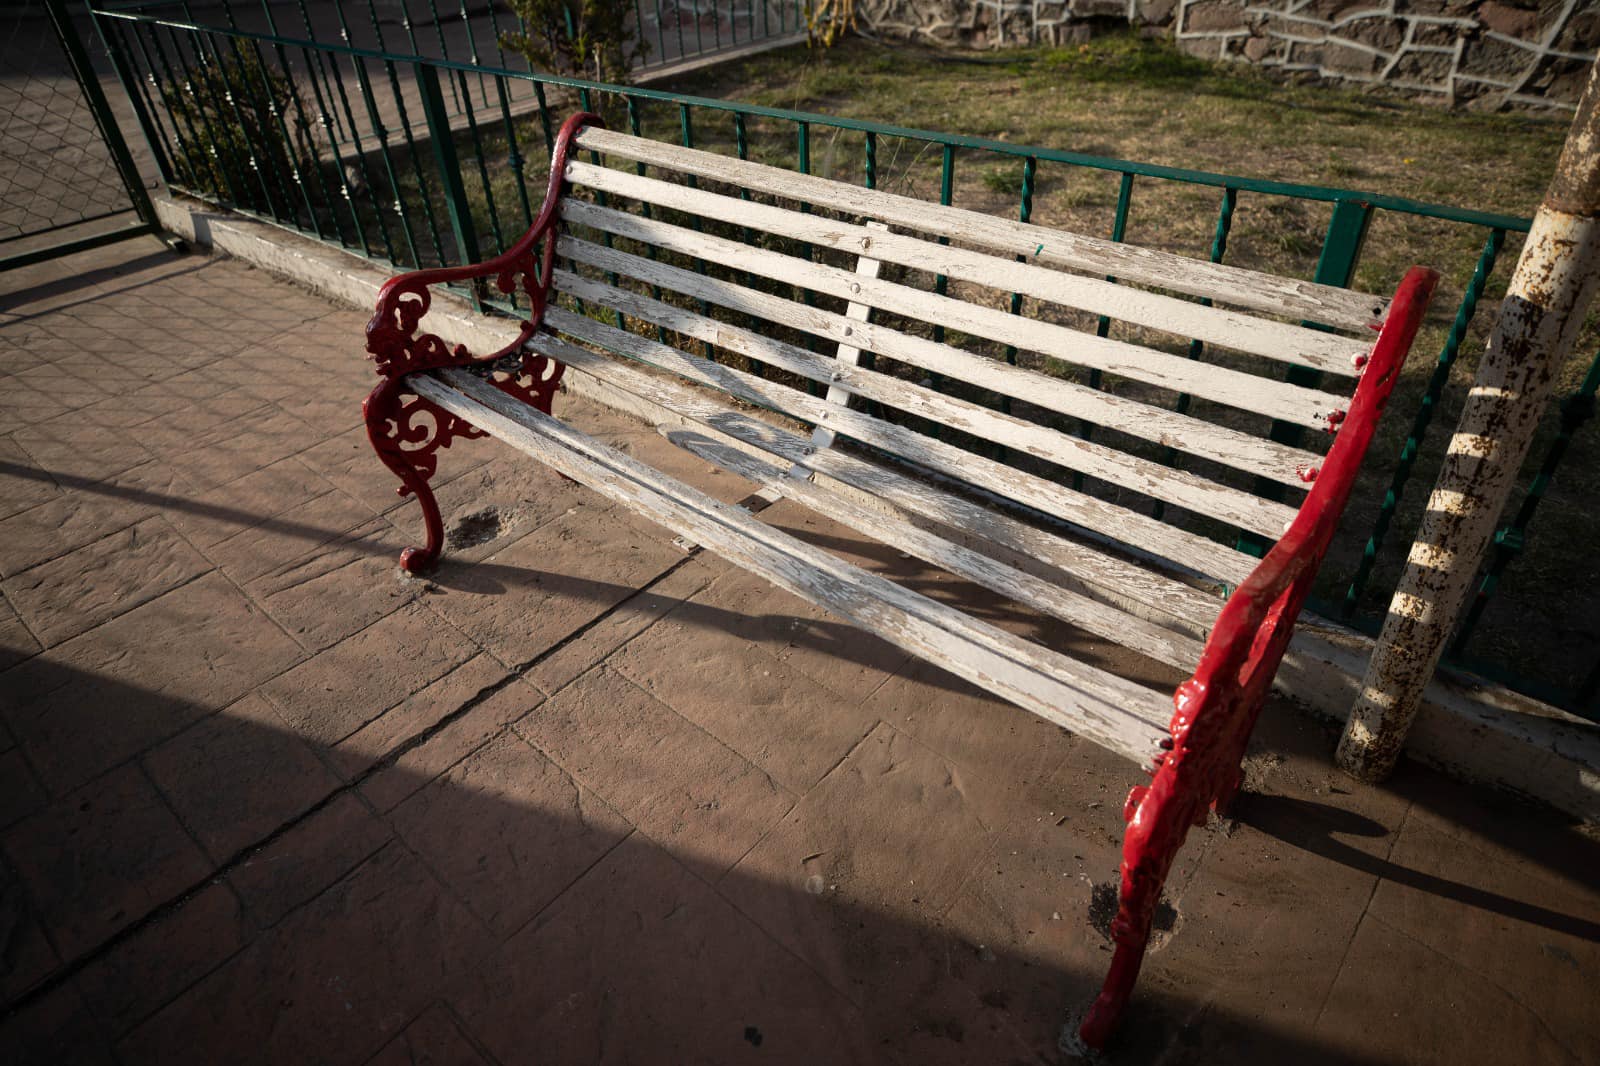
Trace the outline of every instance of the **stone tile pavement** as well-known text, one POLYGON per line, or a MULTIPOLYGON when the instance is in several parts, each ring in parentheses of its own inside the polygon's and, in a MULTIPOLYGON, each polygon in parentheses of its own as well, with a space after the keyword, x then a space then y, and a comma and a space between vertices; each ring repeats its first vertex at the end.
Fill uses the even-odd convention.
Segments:
MULTIPOLYGON (((393 559, 421 525, 363 442, 357 407, 371 375, 359 352, 363 318, 232 261, 171 257, 152 241, 0 277, 0 1062, 13 1063, 1056 1063, 1062 1022, 1090 999, 1109 955, 1104 926, 1131 767, 710 559, 682 555, 666 535, 488 441, 447 450, 438 483, 456 545, 429 581, 400 577, 393 559)), ((1600 850, 1593 836, 1411 767, 1380 791, 1331 773, 1326 734, 1277 706, 1265 715, 1237 824, 1197 833, 1181 860, 1136 1003, 1110 1062, 1600 1063, 1600 850)), ((745 487, 674 454, 648 429, 564 395, 562 414, 730 500, 745 487)), ((783 504, 772 519, 940 596, 963 589, 783 504)), ((1036 624, 994 606, 1004 625, 1036 624)))

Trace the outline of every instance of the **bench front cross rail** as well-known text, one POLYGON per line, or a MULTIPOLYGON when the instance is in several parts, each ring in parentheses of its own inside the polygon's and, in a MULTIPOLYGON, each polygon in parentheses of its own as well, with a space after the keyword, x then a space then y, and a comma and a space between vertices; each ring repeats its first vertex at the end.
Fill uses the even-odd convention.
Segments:
POLYGON ((595 115, 575 114, 555 142, 549 190, 535 224, 507 253, 482 264, 405 273, 384 285, 366 340, 382 380, 363 406, 372 446, 423 508, 427 544, 400 557, 411 572, 433 566, 442 548, 442 521, 429 485, 440 447, 489 434, 791 592, 1136 763, 1153 777, 1129 793, 1113 964, 1079 1033, 1091 1048, 1105 1044, 1132 993, 1163 881, 1189 829, 1234 798, 1246 743, 1438 277, 1412 267, 1391 300, 1015 222, 609 131, 595 115), (673 444, 884 543, 1088 633, 1192 674, 1172 698, 1012 633, 846 562, 659 472, 551 417, 552 398, 565 371, 641 400, 673 444), (516 340, 481 356, 420 330, 433 284, 489 280, 531 305, 516 340), (1274 421, 1323 431, 1324 453, 1272 439, 1274 421), (1283 363, 1311 368, 1345 385, 1339 393, 1283 381, 1283 363), (1259 560, 1227 544, 1241 531, 1277 543, 1259 560), (1014 293, 1038 306, 1026 317, 1000 307, 1014 293), (1089 383, 1041 371, 1070 364, 1089 372, 1089 383), (1129 324, 1128 340, 1109 337, 1106 320, 1129 324))

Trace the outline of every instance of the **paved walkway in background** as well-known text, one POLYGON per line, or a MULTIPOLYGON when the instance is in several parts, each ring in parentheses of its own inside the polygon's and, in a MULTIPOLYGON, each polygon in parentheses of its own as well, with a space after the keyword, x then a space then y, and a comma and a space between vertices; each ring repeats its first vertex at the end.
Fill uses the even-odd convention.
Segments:
MULTIPOLYGON (((666 534, 487 440, 443 452, 440 496, 456 545, 431 581, 402 578, 393 561, 421 526, 363 440, 357 407, 373 376, 359 352, 364 318, 234 262, 172 256, 146 241, 0 278, 0 1001, 0 1062, 23 1063, 1056 1063, 1063 1019, 1090 999, 1109 956, 1104 926, 1131 766, 832 620, 712 558, 682 556, 666 534)), ((1112 1062, 1600 1063, 1600 845, 1552 819, 1407 767, 1387 790, 1360 787, 1328 769, 1328 736, 1275 707, 1264 716, 1236 826, 1196 832, 1175 873, 1160 935, 1112 1062)), ((671 449, 646 428, 564 395, 557 408, 595 433, 729 500, 746 488, 671 449)), ((940 597, 963 589, 783 504, 772 519, 940 597)), ((1002 625, 1034 623, 988 603, 1002 625)))

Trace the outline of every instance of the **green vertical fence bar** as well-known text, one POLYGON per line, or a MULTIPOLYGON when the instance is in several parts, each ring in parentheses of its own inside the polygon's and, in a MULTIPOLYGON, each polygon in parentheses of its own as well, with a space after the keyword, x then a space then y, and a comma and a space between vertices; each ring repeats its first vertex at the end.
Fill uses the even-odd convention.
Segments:
MULTIPOLYGON (((1029 155, 1024 162, 1018 209, 1018 220, 1025 224, 1031 222, 1037 167, 1037 158, 1029 155)), ((1020 315, 1023 302, 1022 293, 1012 292, 1009 299, 1009 314, 1020 315)), ((1007 345, 1005 349, 1005 361, 1012 366, 1017 365, 1018 351, 1015 345, 1007 345)), ((1012 413, 1012 397, 1003 395, 1000 400, 1000 409, 1007 414, 1012 413)), ((1026 262, 1026 256, 1017 255, 1016 262, 1026 262)), ((1000 449, 1003 455, 1006 449, 1000 449)))
POLYGON ((470 85, 465 72, 457 69, 456 74, 479 178, 484 192, 485 206, 497 254, 503 252, 506 247, 487 164, 487 154, 484 149, 470 92, 470 85))
MULTIPOLYGON (((189 35, 192 53, 202 72, 215 67, 217 78, 226 85, 224 72, 214 58, 208 58, 209 34, 196 32, 189 35)), ((232 167, 234 186, 242 192, 252 184, 246 179, 245 170, 256 171, 249 156, 241 157, 232 152, 233 138, 225 136, 224 143, 228 145, 231 159, 226 165, 232 167)), ((199 87, 193 82, 182 44, 174 37, 174 51, 183 65, 190 84, 191 95, 199 99, 199 87)), ((209 105, 219 117, 223 114, 222 104, 231 102, 231 94, 224 93, 220 98, 213 93, 209 95, 209 105)), ((193 12, 188 0, 182 0, 180 7, 186 19, 193 21, 193 12)), ((271 201, 263 180, 257 171, 257 183, 265 200, 271 201)), ((222 154, 216 150, 217 141, 212 139, 213 155, 221 162, 222 154)), ((200 112, 202 121, 210 124, 202 108, 200 112)), ((242 124, 235 113, 236 128, 242 128, 242 124)))
MULTIPOLYGON (((144 74, 140 81, 146 86, 146 96, 150 103, 153 117, 159 122, 160 113, 164 110, 172 130, 170 143, 176 150, 175 156, 169 153, 173 173, 162 175, 169 183, 175 180, 184 184, 193 184, 194 177, 188 156, 188 146, 194 143, 192 124, 187 141, 179 125, 179 113, 175 113, 163 95, 163 81, 146 41, 146 35, 154 36, 154 28, 139 22, 133 22, 128 35, 137 47, 144 74)), ((168 69, 166 84, 175 88, 168 69)))
MULTIPOLYGON (((234 56, 248 55, 253 57, 262 97, 255 110, 259 129, 263 109, 270 118, 283 145, 289 173, 288 178, 295 188, 307 213, 309 225, 318 239, 323 239, 321 223, 312 200, 311 188, 302 171, 295 143, 274 97, 269 72, 258 41, 242 41, 236 38, 231 43, 234 56)), ((280 180, 279 185, 286 197, 286 208, 292 212, 289 222, 299 228, 298 213, 280 180)), ((227 3, 224 7, 229 29, 237 29, 237 24, 231 5, 227 3)), ((298 103, 298 93, 292 93, 296 103, 298 103)), ((250 64, 241 62, 241 68, 250 64)))
MULTIPOLYGON (((494 40, 500 71, 508 70, 502 39, 502 32, 499 22, 499 5, 498 0, 492 0, 488 4, 491 32, 494 40)), ((497 74, 494 79, 503 86, 505 81, 504 77, 497 74)))
MULTIPOLYGON (((1134 174, 1130 172, 1122 172, 1119 181, 1119 189, 1110 238, 1115 243, 1122 243, 1125 238, 1127 224, 1131 208, 1134 174)), ((1096 336, 1103 338, 1108 337, 1112 319, 1103 314, 1097 319, 1096 336)), ((1085 439, 1091 439, 1094 429, 1093 424, 1081 419, 1076 433, 1085 439)), ((1090 369, 1088 385, 1097 389, 1101 387, 1102 373, 1097 369, 1090 369)), ((1081 491, 1084 483, 1084 474, 1074 471, 1072 478, 1072 486, 1075 491, 1081 491)), ((1106 280, 1114 284, 1117 280, 1115 276, 1107 275, 1106 280)))
MULTIPOLYGON (((696 44, 696 53, 700 54, 706 51, 703 39, 702 24, 703 20, 697 6, 694 24, 696 44)), ((682 6, 678 7, 678 17, 681 23, 682 13, 682 6)))
MULTIPOLYGON (((805 121, 796 122, 796 131, 797 169, 799 173, 806 175, 811 174, 810 123, 805 121)), ((803 203, 799 204, 801 211, 809 211, 809 204, 803 203)))
POLYGON ((231 139, 223 139, 217 132, 208 113, 216 107, 216 101, 207 94, 203 98, 200 86, 186 56, 182 42, 169 27, 169 36, 175 57, 183 72, 181 90, 190 102, 191 113, 205 133, 201 143, 214 162, 226 195, 235 204, 245 204, 248 200, 238 159, 231 147, 231 139))
MULTIPOLYGON (((467 38, 468 46, 468 59, 472 66, 480 69, 477 75, 480 92, 480 105, 487 107, 489 103, 484 75, 481 71, 482 66, 478 52, 476 36, 472 29, 470 17, 466 0, 461 0, 459 11, 462 26, 467 38)), ((492 9, 495 0, 489 0, 488 6, 492 9)), ((463 82, 463 93, 468 92, 463 82)))
MULTIPOLYGON (((734 116, 735 145, 737 158, 743 161, 749 161, 749 144, 746 118, 744 114, 735 111, 734 116)), ((749 372, 759 377, 765 375, 765 364, 752 358, 746 358, 746 367, 749 372)), ((746 288, 756 289, 754 276, 748 269, 743 272, 743 282, 746 288)), ((759 324, 755 316, 747 313, 743 316, 745 328, 758 329, 759 324)), ((748 243, 754 243, 756 238, 753 230, 746 225, 743 230, 744 239, 748 243)), ((748 202, 753 200, 752 192, 746 187, 740 187, 740 198, 748 202)))
MULTIPOLYGON (((391 204, 397 218, 410 260, 410 265, 420 265, 421 261, 409 216, 405 209, 399 179, 390 150, 388 132, 379 110, 364 57, 356 57, 353 63, 358 87, 366 106, 366 110, 390 193, 393 197, 391 204)), ((377 187, 370 187, 373 194, 373 205, 381 223, 386 205, 380 200, 377 187)))
MULTIPOLYGON (((64 0, 46 0, 47 12, 105 146, 108 150, 140 225, 116 232, 111 236, 96 236, 68 243, 67 247, 33 253, 41 257, 48 254, 61 254, 75 245, 101 244, 157 230, 158 226, 155 210, 114 117, 64 0)), ((18 257, 11 257, 9 262, 20 266, 18 257)))
POLYGON ((159 122, 159 111, 150 106, 149 91, 150 85, 137 76, 126 48, 126 27, 108 31, 99 18, 93 18, 97 33, 135 113, 135 118, 150 147, 162 179, 170 183, 173 179, 172 164, 166 150, 167 139, 164 126, 159 122))
MULTIPOLYGON (((342 200, 351 217, 356 241, 364 255, 371 256, 371 248, 362 225, 359 210, 350 181, 351 164, 347 164, 339 145, 339 137, 336 131, 336 115, 332 105, 331 92, 325 101, 322 89, 318 86, 313 58, 309 49, 301 48, 312 86, 319 121, 333 157, 342 200)), ((333 207, 333 213, 336 219, 340 212, 333 207)), ((344 240, 341 226, 341 243, 349 244, 344 240)))
MULTIPOLYGON (((187 106, 174 106, 183 99, 186 89, 185 83, 176 76, 160 38, 159 27, 138 23, 139 28, 145 30, 161 66, 158 74, 146 51, 146 65, 156 83, 156 96, 165 103, 172 126, 184 171, 188 174, 186 181, 197 188, 201 182, 202 175, 194 168, 196 154, 204 154, 205 141, 197 130, 194 118, 187 106), (188 133, 186 140, 180 128, 180 119, 182 127, 187 127, 188 133), (163 91, 161 78, 166 87, 163 91)), ((142 49, 144 49, 144 34, 138 34, 142 49)))
MULTIPOLYGON (((590 90, 586 87, 579 90, 580 108, 583 112, 591 112, 595 110, 590 90)), ((619 329, 625 328, 624 317, 620 310, 614 308, 612 312, 613 324, 619 329)), ((595 190, 595 198, 598 206, 605 207, 609 204, 608 194, 603 190, 595 190)), ((621 279, 615 271, 608 271, 606 276, 611 285, 620 286, 621 279)), ((602 234, 603 244, 608 248, 614 247, 615 239, 611 233, 606 232, 602 234)), ((601 156, 597 151, 590 151, 590 159, 596 166, 601 165, 601 156)))
POLYGON ((546 147, 547 157, 553 155, 554 149, 554 133, 543 81, 535 81, 534 85, 536 100, 546 147))
POLYGON ((660 0, 654 0, 654 6, 656 21, 656 40, 658 57, 665 57, 665 19, 660 0))
MULTIPOLYGON (((1131 206, 1131 198, 1133 190, 1134 176, 1133 172, 1124 172, 1120 175, 1118 195, 1110 238, 1113 243, 1122 243, 1125 238, 1127 223, 1131 206)), ((1097 321, 1096 336, 1103 338, 1108 337, 1111 320, 1109 316, 1101 315, 1097 321)), ((1111 283, 1116 283, 1116 276, 1107 275, 1105 280, 1111 283)))
MULTIPOLYGON (((866 130, 864 141, 864 183, 866 188, 874 190, 878 189, 878 134, 872 130, 866 130)), ((862 351, 858 359, 859 366, 869 370, 876 369, 876 353, 869 351, 862 351)), ((884 414, 881 405, 876 401, 869 401, 867 409, 880 417, 884 414)))
MULTIPOLYGON (((334 197, 328 185, 326 175, 314 155, 311 163, 323 201, 326 205, 337 238, 342 245, 346 243, 339 219, 339 213, 334 206, 334 197)), ((273 47, 281 72, 294 83, 294 72, 287 50, 280 41, 273 41, 273 47)), ((303 100, 298 89, 292 95, 297 120, 302 128, 309 133, 314 128, 305 113, 303 100)), ((262 0, 261 6, 269 31, 275 38, 279 35, 275 16, 272 11, 270 0, 262 0)), ((318 237, 323 237, 319 224, 316 230, 318 237)), ((317 214, 314 208, 312 214, 315 223, 317 214)))
MULTIPOLYGON (((953 201, 954 146, 945 143, 942 147, 940 178, 940 192, 939 203, 943 206, 949 206, 953 201)), ((934 292, 943 296, 947 291, 948 279, 946 275, 940 274, 935 277, 934 292)), ((943 343, 945 336, 945 330, 942 324, 935 324, 933 333, 935 342, 943 343)), ((940 236, 937 241, 942 245, 948 245, 948 237, 940 236)), ((934 381, 935 390, 940 388, 940 379, 935 374, 934 381)))
MULTIPOLYGON (((337 55, 330 55, 329 65, 346 132, 359 170, 361 183, 370 191, 377 188, 357 127, 337 55)), ((345 195, 349 200, 364 252, 371 254, 366 228, 363 224, 357 190, 347 175, 343 175, 345 195)), ((391 261, 396 258, 382 210, 378 209, 374 214, 385 257, 391 261)), ((298 0, 300 12, 308 37, 314 34, 305 0, 298 0)))
MULTIPOLYGON (((1221 263, 1225 256, 1232 223, 1236 209, 1238 189, 1227 185, 1222 198, 1209 255, 1210 262, 1221 263)), ((1159 461, 1167 466, 1176 467, 1181 464, 1181 457, 1176 448, 1169 446, 1164 448, 1159 461)), ((1180 414, 1186 414, 1192 402, 1192 395, 1182 392, 1175 403, 1175 411, 1180 414)), ((1190 360, 1198 360, 1204 352, 1204 343, 1195 338, 1190 344, 1187 355, 1190 360)), ((1165 502, 1159 500, 1154 504, 1152 515, 1159 520, 1164 516, 1166 508, 1165 502)), ((1202 306, 1212 306, 1212 299, 1203 296, 1199 301, 1202 306)))
MULTIPOLYGON (((295 186, 316 236, 321 239, 322 235, 315 208, 311 203, 309 187, 304 180, 292 139, 274 98, 266 64, 257 41, 230 37, 230 50, 240 72, 251 65, 242 58, 247 55, 253 57, 261 95, 252 108, 255 114, 258 130, 262 129, 263 110, 274 126, 281 141, 289 170, 288 181, 295 186)), ((288 218, 281 221, 302 229, 294 199, 284 181, 285 177, 277 168, 270 156, 262 162, 272 167, 288 218)), ((237 30, 238 26, 231 3, 223 4, 226 21, 230 30, 237 30)), ((250 86, 243 86, 248 94, 255 92, 250 86)))
POLYGON ((645 23, 642 9, 639 0, 632 0, 634 13, 638 47, 643 54, 648 55, 649 43, 645 41, 644 30, 645 23))
POLYGON ((522 151, 517 137, 510 104, 509 94, 505 78, 496 76, 495 80, 497 96, 507 143, 507 165, 512 173, 524 221, 524 228, 531 226, 534 219, 526 178, 526 157, 522 151))
MULTIPOLYGON (((336 77, 338 70, 338 56, 319 49, 314 52, 317 62, 317 72, 321 74, 321 82, 328 101, 332 120, 341 137, 346 135, 338 109, 333 107, 333 91, 327 87, 330 81, 330 70, 336 77)), ((306 41, 316 41, 316 36, 309 15, 306 0, 296 0, 306 41)), ((313 88, 317 85, 317 80, 313 78, 313 88)))
MULTIPOLYGON (((1347 288, 1353 279, 1373 213, 1372 205, 1362 200, 1338 199, 1334 206, 1313 279, 1316 283, 1347 288)), ((1268 432, 1271 440, 1297 447, 1304 445, 1304 427, 1274 419, 1268 432)), ((1272 542, 1256 533, 1241 531, 1236 543, 1238 550, 1257 556, 1263 556, 1272 542)), ((1315 388, 1322 380, 1321 372, 1305 367, 1291 366, 1284 377, 1288 383, 1315 388)), ((1254 487, 1255 494, 1268 499, 1282 501, 1285 497, 1285 486, 1263 478, 1257 478, 1254 487)), ((1320 323, 1306 322, 1307 327, 1324 328, 1320 323)))
MULTIPOLYGON (((213 86, 213 105, 224 119, 230 114, 235 124, 234 129, 242 134, 248 128, 233 91, 230 69, 242 72, 244 64, 237 59, 237 42, 229 37, 229 43, 236 57, 231 69, 224 60, 211 32, 194 34, 197 45, 197 53, 203 66, 209 64, 214 68, 217 85, 213 86)), ((264 167, 256 155, 255 146, 245 143, 243 147, 243 165, 255 175, 255 183, 261 190, 265 212, 272 217, 281 219, 280 206, 284 193, 280 186, 278 197, 275 198, 264 167)), ((185 0, 182 6, 186 17, 192 21, 193 17, 189 3, 185 0)), ((275 171, 272 184, 278 184, 275 171)), ((241 186, 248 184, 241 177, 241 186)))
MULTIPOLYGON (((423 169, 420 156, 412 129, 396 65, 393 60, 386 59, 384 63, 408 155, 412 169, 417 178, 422 210, 437 261, 443 263, 443 243, 433 208, 432 199, 423 177, 423 169)), ((380 21, 374 0, 368 0, 368 9, 378 47, 381 51, 385 47, 380 21)))
MULTIPOLYGON (((443 28, 443 21, 439 16, 435 0, 426 0, 427 8, 435 29, 440 51, 440 58, 447 60, 451 59, 443 28)), ((462 105, 453 79, 451 85, 451 94, 457 108, 462 105)), ((407 7, 407 0, 401 0, 402 7, 407 7)))
POLYGON ((418 56, 422 55, 416 34, 414 20, 411 18, 409 8, 405 0, 401 0, 400 9, 402 26, 406 33, 411 53, 418 56))
MULTIPOLYGON (((811 142, 811 123, 804 121, 796 122, 796 155, 798 172, 809 176, 812 171, 811 142)), ((820 381, 808 380, 807 387, 810 394, 818 397, 825 396, 827 389, 820 381)), ((816 352, 823 346, 820 338, 808 332, 804 337, 805 347, 816 352)), ((815 261, 815 247, 809 242, 804 242, 800 248, 806 261, 815 261)), ((801 287, 799 291, 807 306, 815 306, 815 294, 810 288, 801 287)), ((809 213, 811 209, 810 203, 802 202, 798 205, 800 212, 809 213)))
POLYGON ((1353 618, 1412 471, 1442 394, 1506 235, 1504 230, 1492 229, 1487 238, 1421 400, 1413 416, 1412 425, 1401 451, 1395 470, 1364 548, 1356 571, 1346 591, 1340 612, 1345 621, 1353 618))
MULTIPOLYGON (((527 158, 517 141, 511 109, 509 78, 500 72, 493 75, 508 142, 508 163, 514 173, 525 220, 530 226, 533 216, 526 184, 525 170, 527 158)), ((499 67, 502 72, 509 69, 505 54, 499 18, 499 2, 492 0, 488 5, 491 32, 494 40, 499 67)), ((516 298, 514 293, 511 300, 516 306, 516 298)))
POLYGON ((1525 548, 1527 530, 1577 431, 1595 415, 1596 390, 1600 388, 1600 353, 1596 354, 1581 385, 1559 403, 1559 430, 1548 449, 1537 473, 1512 521, 1497 532, 1493 540, 1489 565, 1471 604, 1459 626, 1449 652, 1451 657, 1460 658, 1507 568, 1525 548))
MULTIPOLYGON (((414 66, 425 118, 434 152, 452 231, 456 243, 458 265, 481 261, 465 186, 461 175, 453 139, 450 133, 449 119, 437 73, 431 65, 419 61, 414 66)), ((481 293, 475 285, 471 295, 474 306, 482 308, 481 293)))
MULTIPOLYGON (((630 133, 634 136, 642 136, 642 118, 637 98, 631 94, 626 94, 624 100, 630 133)), ((659 259, 656 245, 646 243, 645 250, 647 257, 653 261, 659 259)), ((658 342, 666 343, 666 331, 658 322, 653 326, 658 342)), ((647 202, 641 201, 641 211, 645 218, 654 218, 653 206, 647 202)), ((662 296, 662 290, 659 284, 651 283, 650 290, 653 299, 660 300, 662 296)), ((645 176, 648 169, 647 165, 641 161, 635 161, 635 172, 640 176, 645 176)))

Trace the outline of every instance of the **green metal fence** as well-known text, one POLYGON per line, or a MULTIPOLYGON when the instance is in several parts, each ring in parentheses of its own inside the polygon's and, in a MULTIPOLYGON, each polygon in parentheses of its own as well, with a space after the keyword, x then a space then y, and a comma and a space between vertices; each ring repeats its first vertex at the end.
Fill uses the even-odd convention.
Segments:
MULTIPOLYGON (((1238 219, 1247 204, 1288 204, 1326 219, 1316 246, 1267 254, 1303 260, 1303 275, 1346 286, 1364 270, 1363 249, 1417 225, 1476 250, 1471 269, 1445 283, 1450 296, 1423 342, 1435 361, 1418 352, 1374 456, 1319 585, 1318 610, 1369 633, 1377 630, 1461 394, 1463 373, 1480 347, 1488 316, 1528 219, 1377 194, 1150 165, 1073 152, 487 66, 503 57, 480 50, 466 60, 417 54, 418 39, 383 37, 381 9, 373 1, 336 6, 339 43, 317 38, 319 17, 297 0, 291 6, 262 4, 255 29, 227 2, 219 25, 159 14, 148 5, 96 7, 95 16, 170 185, 385 262, 406 266, 465 262, 507 247, 533 219, 555 125, 574 108, 602 111, 615 128, 879 187, 894 185, 951 204, 962 174, 1015 166, 1016 217, 1038 220, 1043 173, 1099 176, 1116 187, 1105 233, 1122 241, 1143 203, 1165 196, 1214 197, 1209 258, 1237 262, 1238 219), (373 27, 377 48, 349 43, 358 14, 373 27)), ((1451 650, 1453 662, 1599 721, 1595 597, 1587 584, 1578 611, 1562 609, 1569 628, 1543 644, 1543 658, 1526 654, 1529 604, 1547 604, 1558 589, 1570 599, 1574 575, 1549 572, 1574 560, 1569 533, 1540 542, 1530 534, 1536 513, 1582 511, 1588 484, 1570 471, 1594 469, 1595 442, 1578 431, 1593 411, 1600 370, 1600 355, 1551 415, 1525 479, 1524 497, 1496 541, 1494 556, 1451 650), (1570 498, 1549 502, 1570 481, 1570 498)), ((1361 276, 1362 288, 1387 292, 1398 276, 1361 276)), ((1432 249, 1419 245, 1411 258, 1432 262, 1432 249)), ((1296 429, 1279 425, 1273 435, 1294 441, 1296 429)), ((1114 324, 1102 318, 1095 330, 1105 336, 1114 324)))
POLYGON ((11 5, 0 13, 0 272, 156 232, 154 209, 100 84, 80 33, 63 0, 44 0, 43 4, 11 5))

